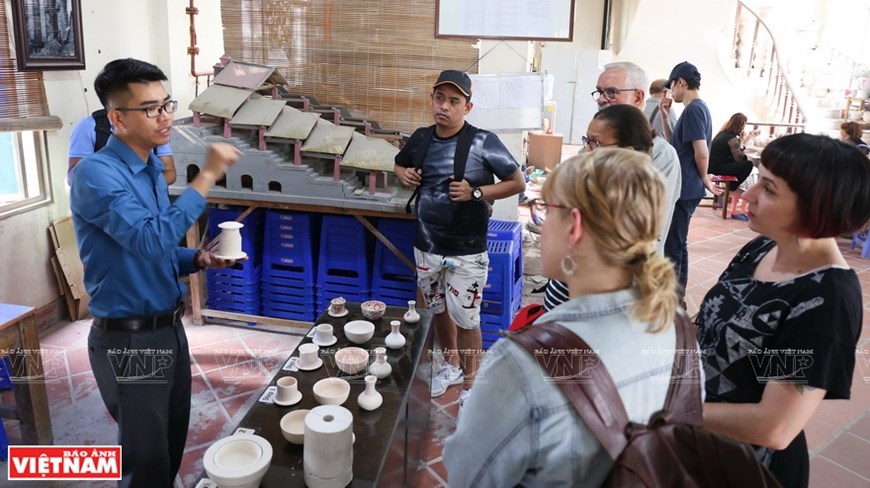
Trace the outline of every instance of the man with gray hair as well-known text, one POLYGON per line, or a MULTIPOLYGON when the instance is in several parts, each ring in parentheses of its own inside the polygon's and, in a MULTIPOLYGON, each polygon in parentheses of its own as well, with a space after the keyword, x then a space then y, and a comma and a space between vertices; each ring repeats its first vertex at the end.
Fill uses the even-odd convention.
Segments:
MULTIPOLYGON (((645 103, 645 89, 648 85, 648 79, 644 70, 634 63, 622 61, 607 64, 597 80, 596 89, 591 95, 601 109, 611 105, 626 104, 634 106, 642 111, 645 103)), ((662 173, 665 184, 667 205, 662 228, 659 235, 657 250, 673 261, 674 257, 667 255, 664 246, 670 227, 675 204, 680 197, 681 179, 681 171, 679 159, 676 150, 658 133, 653 140, 652 159, 653 165, 662 173)), ((545 308, 549 310, 568 300, 568 290, 565 284, 551 279, 545 291, 545 308)))

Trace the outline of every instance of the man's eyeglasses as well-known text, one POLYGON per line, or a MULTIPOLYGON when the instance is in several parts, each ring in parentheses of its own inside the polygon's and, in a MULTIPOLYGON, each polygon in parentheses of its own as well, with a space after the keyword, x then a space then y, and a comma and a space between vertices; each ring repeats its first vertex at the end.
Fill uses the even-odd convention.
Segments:
POLYGON ((115 110, 122 111, 139 111, 144 112, 147 118, 157 118, 161 113, 172 114, 177 110, 178 102, 175 100, 170 100, 162 105, 154 105, 146 107, 136 108, 115 108, 115 110))
POLYGON ((581 136, 581 142, 585 148, 591 151, 599 147, 615 147, 619 145, 618 143, 610 144, 602 144, 596 140, 587 138, 586 136, 581 136))
POLYGON ((547 215, 549 208, 557 208, 566 209, 570 208, 564 205, 545 202, 542 198, 536 198, 529 201, 528 204, 530 208, 530 213, 533 223, 537 225, 542 225, 547 215))
POLYGON ((590 94, 596 102, 603 96, 606 101, 613 101, 618 93, 628 91, 636 91, 639 89, 619 89, 611 87, 603 90, 597 89, 590 94))

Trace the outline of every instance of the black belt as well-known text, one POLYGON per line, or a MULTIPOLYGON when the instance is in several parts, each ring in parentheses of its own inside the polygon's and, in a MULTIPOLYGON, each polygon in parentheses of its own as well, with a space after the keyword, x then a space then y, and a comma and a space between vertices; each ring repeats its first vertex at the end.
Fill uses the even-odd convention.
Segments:
POLYGON ((184 306, 182 302, 174 311, 156 315, 142 317, 120 318, 94 318, 92 325, 98 328, 110 331, 121 331, 136 332, 153 331, 161 328, 172 327, 181 321, 184 310, 184 306))

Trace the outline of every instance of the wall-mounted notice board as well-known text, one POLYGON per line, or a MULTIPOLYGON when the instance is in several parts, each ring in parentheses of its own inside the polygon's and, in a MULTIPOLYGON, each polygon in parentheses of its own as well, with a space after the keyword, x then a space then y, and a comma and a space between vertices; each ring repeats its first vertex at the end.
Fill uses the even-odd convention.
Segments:
POLYGON ((483 129, 495 131, 516 131, 540 129, 542 125, 543 101, 543 77, 538 73, 506 73, 504 74, 476 74, 469 75, 473 83, 471 100, 473 104, 473 108, 466 118, 470 124, 483 129))
POLYGON ((436 38, 464 37, 478 39, 533 40, 572 41, 573 34, 574 0, 437 0, 436 9, 436 38))

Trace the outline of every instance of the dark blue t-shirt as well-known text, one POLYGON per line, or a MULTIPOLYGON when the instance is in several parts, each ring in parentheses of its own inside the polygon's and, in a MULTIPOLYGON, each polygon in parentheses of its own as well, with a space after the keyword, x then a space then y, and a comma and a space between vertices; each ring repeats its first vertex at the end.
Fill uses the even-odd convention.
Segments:
POLYGON ((703 198, 706 194, 704 183, 695 163, 695 152, 691 142, 695 140, 705 139, 709 151, 712 139, 712 123, 709 109, 702 100, 696 99, 687 105, 678 120, 672 134, 671 143, 676 150, 680 161, 682 181, 680 200, 690 200, 703 198))
MULTIPOLYGON (((458 134, 444 140, 433 134, 422 167, 422 179, 416 203, 417 227, 415 247, 425 252, 449 256, 457 256, 475 254, 486 251, 486 234, 491 205, 485 201, 451 202, 449 195, 449 185, 454 175, 454 156, 458 139, 458 134)), ((488 131, 478 129, 472 140, 464 176, 472 187, 494 184, 494 175, 501 179, 508 179, 520 166, 496 135, 488 131)), ((408 168, 413 168, 417 150, 421 147, 425 131, 417 130, 395 158, 395 163, 408 168)))

